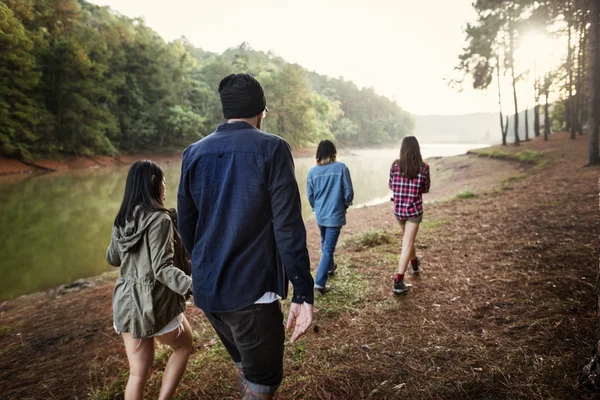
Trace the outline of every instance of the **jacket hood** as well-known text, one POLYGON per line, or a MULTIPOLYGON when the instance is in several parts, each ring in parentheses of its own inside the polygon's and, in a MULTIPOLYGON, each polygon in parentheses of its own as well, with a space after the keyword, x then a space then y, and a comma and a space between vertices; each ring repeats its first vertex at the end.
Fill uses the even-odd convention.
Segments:
POLYGON ((134 211, 132 220, 127 220, 125 227, 117 227, 117 242, 119 249, 122 253, 130 252, 136 250, 138 245, 151 224, 163 213, 159 211, 146 211, 141 206, 137 206, 134 211))

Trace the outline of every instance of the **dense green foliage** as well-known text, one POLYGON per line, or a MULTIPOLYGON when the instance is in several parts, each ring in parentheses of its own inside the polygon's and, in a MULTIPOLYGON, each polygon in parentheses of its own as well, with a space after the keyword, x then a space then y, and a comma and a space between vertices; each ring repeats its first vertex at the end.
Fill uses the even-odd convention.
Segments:
POLYGON ((248 72, 256 76, 265 88, 269 110, 264 129, 282 136, 294 147, 312 146, 325 137, 346 145, 378 144, 396 140, 411 132, 414 125, 413 117, 388 99, 378 95, 371 89, 359 89, 352 82, 321 76, 271 54, 255 51, 245 43, 220 55, 206 52, 190 44, 185 38, 167 43, 141 20, 124 17, 105 7, 99 7, 80 0, 0 0, 0 155, 27 158, 42 154, 114 154, 120 151, 156 150, 161 151, 178 149, 212 132, 223 119, 217 89, 220 80, 231 72, 248 72))

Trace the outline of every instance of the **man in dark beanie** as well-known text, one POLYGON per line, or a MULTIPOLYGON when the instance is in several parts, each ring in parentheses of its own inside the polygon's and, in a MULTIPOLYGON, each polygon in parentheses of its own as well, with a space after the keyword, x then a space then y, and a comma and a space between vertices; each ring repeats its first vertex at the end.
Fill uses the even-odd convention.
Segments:
POLYGON ((226 123, 219 125, 215 132, 188 147, 183 154, 181 177, 178 193, 179 230, 185 246, 192 259, 192 274, 194 301, 205 313, 239 370, 244 399, 272 399, 283 378, 283 356, 285 335, 280 300, 287 297, 289 278, 294 288, 287 324, 288 329, 293 328, 291 343, 295 342, 307 329, 312 321, 314 294, 299 194, 290 147, 282 138, 261 131, 262 122, 268 111, 264 92, 259 82, 249 74, 232 74, 220 81, 219 92, 226 123))

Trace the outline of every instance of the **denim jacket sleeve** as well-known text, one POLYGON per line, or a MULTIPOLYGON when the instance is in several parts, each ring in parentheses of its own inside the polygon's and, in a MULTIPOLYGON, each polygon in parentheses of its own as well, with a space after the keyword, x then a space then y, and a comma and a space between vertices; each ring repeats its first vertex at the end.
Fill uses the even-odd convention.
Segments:
POLYGON ((294 288, 292 302, 300 304, 304 302, 312 304, 314 300, 314 282, 310 272, 310 261, 306 244, 306 231, 302 217, 300 196, 294 172, 294 165, 290 147, 284 140, 280 140, 271 157, 268 186, 272 209, 274 233, 278 251, 282 259, 288 276, 294 288))
POLYGON ((352 182, 349 170, 345 165, 342 174, 342 180, 344 197, 345 207, 347 208, 352 205, 354 194, 352 182))
POLYGON ((308 200, 310 205, 314 212, 314 195, 313 184, 311 176, 311 175, 310 171, 307 177, 307 190, 306 188, 308 200))
POLYGON ((148 234, 148 243, 150 252, 152 268, 156 279, 173 291, 184 296, 189 292, 191 285, 191 277, 187 275, 180 269, 175 266, 174 259, 174 247, 173 224, 169 216, 165 216, 157 219, 149 229, 148 234))

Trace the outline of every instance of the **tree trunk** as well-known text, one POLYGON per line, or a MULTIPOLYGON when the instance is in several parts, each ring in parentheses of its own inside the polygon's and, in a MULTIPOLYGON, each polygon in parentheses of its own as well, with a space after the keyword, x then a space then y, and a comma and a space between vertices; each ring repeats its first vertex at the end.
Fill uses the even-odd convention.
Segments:
POLYGON ((535 104, 534 107, 534 133, 536 137, 540 137, 540 118, 539 101, 540 93, 539 80, 537 77, 534 83, 535 104))
POLYGON ((514 145, 518 146, 520 144, 519 131, 519 121, 518 106, 516 86, 516 82, 514 62, 514 55, 515 37, 514 39, 515 31, 513 17, 511 14, 509 25, 509 57, 511 73, 513 93, 514 107, 515 114, 514 117, 514 133, 515 137, 514 141, 514 145))
MULTIPOLYGON (((600 393, 600 362, 598 350, 600 349, 600 341, 596 341, 590 362, 584 367, 582 373, 579 378, 579 382, 580 386, 592 392, 600 393)), ((596 320, 596 339, 600 338, 600 268, 597 272, 595 304, 596 320)), ((598 184, 598 190, 600 195, 600 178, 598 184)))
POLYGON ((500 66, 499 59, 500 58, 496 57, 497 71, 498 94, 499 114, 502 138, 502 145, 505 146, 507 145, 506 141, 506 137, 505 128, 502 110, 501 93, 500 70, 500 66))
POLYGON ((505 146, 507 145, 506 139, 505 128, 502 111, 500 111, 500 119, 501 127, 502 141, 502 145, 505 146))
POLYGON ((584 115, 585 84, 584 86, 586 72, 585 65, 586 59, 587 37, 587 21, 586 17, 588 9, 584 8, 581 14, 580 53, 579 72, 577 93, 578 95, 578 126, 579 134, 583 135, 584 115))
MULTIPOLYGON (((568 96, 567 99, 561 100, 563 104, 564 108, 565 129, 566 133, 571 131, 571 123, 570 114, 571 116, 570 107, 570 102, 568 96)), ((562 128, 563 127, 559 128, 562 129, 562 128)))
POLYGON ((598 139, 600 120, 600 25, 600 1, 592 1, 590 8, 591 9, 590 18, 591 22, 589 44, 590 65, 589 76, 590 82, 589 86, 588 123, 589 138, 588 147, 588 158, 589 164, 596 164, 600 163, 598 139))
POLYGON ((534 108, 534 133, 536 137, 539 137, 540 135, 540 113, 539 106, 537 103, 534 108))
MULTIPOLYGON (((549 86, 547 82, 545 84, 546 89, 545 92, 544 119, 544 140, 546 141, 548 140, 548 136, 550 133, 550 126, 549 105, 548 99, 549 95, 549 86)), ((544 78, 548 80, 548 77, 544 78)))
POLYGON ((503 130, 502 131, 502 141, 504 146, 508 145, 507 144, 507 134, 509 127, 509 119, 507 115, 503 130))
POLYGON ((514 143, 517 147, 520 143, 519 132, 519 120, 518 105, 516 87, 516 82, 514 68, 514 63, 510 63, 512 64, 511 69, 512 80, 513 92, 514 108, 515 112, 514 117, 514 134, 515 136, 514 143))
POLYGON ((525 122, 524 120, 525 126, 525 141, 529 141, 529 132, 528 113, 528 108, 526 105, 525 112, 525 122))
MULTIPOLYGON (((589 41, 590 67, 589 74, 590 84, 589 103, 588 101, 589 110, 588 133, 589 137, 588 148, 588 158, 589 164, 596 164, 600 163, 598 144, 598 130, 600 115, 600 1, 592 1, 590 5, 590 20, 591 24, 589 41)), ((588 389, 596 392, 600 392, 600 319, 600 270, 598 270, 596 284, 596 296, 595 300, 596 322, 596 342, 590 362, 584 367, 580 379, 580 385, 588 389)), ((600 192, 600 179, 597 186, 600 192)))
POLYGON ((547 98, 546 101, 544 108, 544 140, 547 141, 550 133, 550 125, 549 110, 549 106, 547 98))
POLYGON ((573 10, 572 1, 570 1, 566 13, 568 14, 566 15, 568 23, 568 41, 567 64, 567 74, 568 96, 567 119, 566 118, 567 126, 567 130, 571 132, 570 139, 576 139, 576 128, 574 120, 575 112, 573 98, 573 68, 572 61, 573 57, 572 41, 572 28, 573 10))

